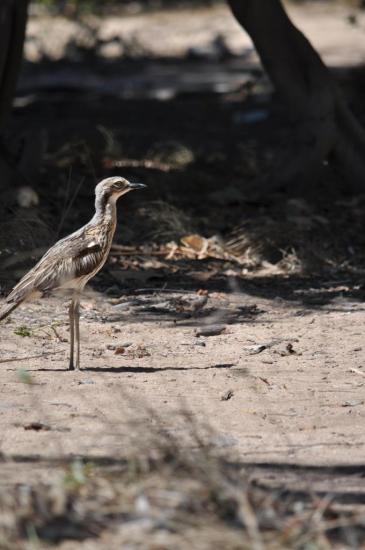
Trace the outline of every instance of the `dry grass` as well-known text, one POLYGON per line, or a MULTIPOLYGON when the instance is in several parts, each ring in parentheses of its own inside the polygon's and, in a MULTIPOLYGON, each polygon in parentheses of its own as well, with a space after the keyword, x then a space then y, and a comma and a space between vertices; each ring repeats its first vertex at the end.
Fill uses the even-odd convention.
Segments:
POLYGON ((254 269, 258 269, 268 262, 284 273, 310 274, 345 270, 352 271, 363 269, 364 262, 362 222, 364 214, 364 199, 360 196, 347 201, 338 200, 328 208, 325 201, 316 205, 302 198, 290 198, 285 201, 273 202, 265 212, 255 216, 248 217, 227 236, 226 243, 227 250, 244 261, 254 269))
POLYGON ((150 450, 133 453, 127 458, 119 460, 110 457, 47 461, 42 467, 59 468, 58 479, 48 484, 24 483, 4 488, 0 493, 0 547, 4 549, 22 548, 27 540, 35 549, 68 540, 75 541, 90 539, 96 544, 90 548, 144 547, 148 540, 149 547, 210 549, 214 548, 237 549, 287 549, 358 548, 365 540, 365 514, 361 505, 343 505, 333 496, 268 486, 251 476, 249 469, 211 454, 195 435, 195 449, 182 449, 175 441, 167 440, 161 435, 159 440, 148 446, 150 450))
POLYGON ((19 209, 12 211, 11 217, 4 214, 0 223, 0 251, 7 250, 12 252, 22 250, 27 250, 38 247, 48 241, 49 237, 49 228, 47 224, 34 209, 19 209))
POLYGON ((161 200, 151 201, 146 206, 138 208, 138 218, 143 219, 143 231, 147 240, 157 242, 164 242, 176 239, 178 240, 185 235, 192 233, 194 228, 194 224, 190 216, 183 210, 173 205, 161 200))

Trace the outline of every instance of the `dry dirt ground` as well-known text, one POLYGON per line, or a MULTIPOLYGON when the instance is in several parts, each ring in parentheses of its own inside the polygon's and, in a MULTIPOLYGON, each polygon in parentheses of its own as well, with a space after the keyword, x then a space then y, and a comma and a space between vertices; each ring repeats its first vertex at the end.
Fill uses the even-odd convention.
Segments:
MULTIPOLYGON (((364 273, 364 196, 351 197, 336 172, 326 172, 320 184, 305 195, 282 190, 257 197, 256 178, 286 135, 283 110, 274 103, 250 45, 224 8, 215 9, 109 19, 99 27, 99 44, 89 25, 78 43, 69 48, 70 59, 64 60, 66 44, 73 41, 71 23, 55 21, 52 32, 41 32, 51 21, 31 20, 26 48, 27 63, 21 76, 12 130, 16 135, 25 128, 29 145, 20 163, 39 201, 26 209, 6 194, 1 209, 1 290, 3 294, 57 237, 75 229, 91 217, 94 179, 119 172, 149 184, 141 204, 136 195, 120 202, 120 218, 113 255, 83 300, 81 313, 82 371, 68 372, 67 304, 54 298, 18 308, 0 328, 0 453, 0 510, 20 508, 31 517, 27 499, 35 487, 58 486, 68 465, 79 456, 88 463, 113 466, 129 456, 153 456, 163 441, 192 455, 201 446, 220 459, 247 467, 253 482, 309 494, 339 495, 355 507, 363 530, 365 418, 364 273), (224 239, 217 245, 199 236, 197 241, 210 246, 202 255, 193 248, 168 255, 190 233, 224 239), (233 257, 227 243, 241 220, 239 257, 233 257), (248 96, 239 88, 251 79, 256 92, 248 96), (206 27, 194 29, 199 17, 205 17, 206 27), (20 491, 12 505, 5 499, 20 491), (155 41, 164 28, 164 41, 155 41), (123 39, 111 40, 118 31, 123 39), (235 54, 246 51, 243 61, 235 54), (123 62, 112 58, 124 54, 123 62), (101 48, 96 61, 94 48, 101 48)), ((125 539, 68 542, 79 537, 68 523, 65 503, 46 537, 64 548, 261 548, 252 515, 243 502, 245 521, 235 518, 229 537, 220 542, 214 529, 207 544, 195 537, 176 542, 174 524, 165 529, 166 511, 179 491, 170 488, 160 499, 162 512, 151 528, 139 522, 125 539), (242 523, 247 524, 251 542, 244 546, 235 538, 242 523), (169 540, 157 538, 163 529, 169 540), (62 523, 68 528, 57 538, 62 523)), ((365 32, 362 14, 350 26, 344 7, 329 12, 314 6, 305 9, 291 8, 299 26, 305 30, 332 66, 341 67, 363 63, 365 32)), ((148 508, 142 487, 132 499, 140 521, 148 508)), ((32 545, 40 543, 30 521, 19 531, 32 545)), ((98 492, 101 510, 110 497, 110 486, 98 492)), ((47 517, 47 501, 41 505, 36 497, 33 503, 40 516, 47 517)), ((358 548, 362 539, 350 536, 342 548, 358 548)), ((71 475, 82 494, 84 471, 71 475)), ((276 548, 305 548, 299 544, 278 542, 276 548)), ((364 116, 362 104, 353 103, 360 118, 364 116)), ((3 527, 12 522, 4 512, 0 533, 3 527)), ((302 503, 293 510, 302 515, 302 503)), ((322 540, 315 548, 328 548, 322 540)))
MULTIPOLYGON (((277 296, 272 299, 258 299, 244 292, 211 292, 205 307, 194 315, 179 311, 175 303, 181 295, 186 303, 195 298, 193 294, 161 293, 124 297, 120 304, 111 305, 102 295, 94 294, 85 300, 82 315, 82 372, 67 372, 68 336, 65 308, 53 300, 37 305, 28 305, 12 315, 11 321, 1 328, 2 359, 18 357, 26 360, 2 364, 1 451, 6 455, 29 455, 55 456, 59 454, 123 456, 131 435, 131 423, 135 423, 133 436, 142 437, 155 427, 188 442, 191 427, 180 413, 187 410, 204 431, 209 443, 243 461, 313 464, 362 464, 365 444, 363 425, 364 420, 365 352, 363 341, 364 309, 363 302, 340 296, 323 306, 303 304, 302 298, 317 292, 297 284, 291 300, 277 296), (221 334, 206 336, 197 334, 212 326, 224 330, 221 334), (23 384, 20 369, 26 369, 31 377, 31 385, 23 384), (32 422, 45 424, 49 431, 27 429, 32 422), (29 328, 30 335, 21 337, 21 326, 29 328), (50 318, 56 330, 50 329, 50 318)), ((317 293, 334 292, 326 285, 317 293)))

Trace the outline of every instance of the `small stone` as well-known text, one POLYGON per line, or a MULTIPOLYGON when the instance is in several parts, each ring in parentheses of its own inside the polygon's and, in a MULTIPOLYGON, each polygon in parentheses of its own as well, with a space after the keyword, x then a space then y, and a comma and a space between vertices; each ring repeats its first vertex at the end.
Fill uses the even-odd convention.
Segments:
POLYGON ((234 395, 234 394, 233 390, 230 389, 223 393, 221 397, 221 401, 227 401, 233 397, 234 395))
POLYGON ((23 186, 18 189, 17 194, 17 201, 19 206, 23 208, 30 208, 39 205, 39 199, 38 195, 34 189, 29 186, 23 186))
POLYGON ((225 325, 210 325, 212 326, 203 327, 199 329, 197 329, 196 334, 197 337, 204 336, 206 337, 219 335, 223 333, 226 329, 225 325))
POLYGON ((249 355, 253 355, 258 354, 265 350, 268 347, 264 344, 257 344, 259 345, 254 345, 246 346, 245 348, 247 351, 248 349, 249 355))
POLYGON ((292 344, 290 343, 288 343, 286 347, 287 352, 290 354, 294 354, 297 352, 294 349, 292 344))

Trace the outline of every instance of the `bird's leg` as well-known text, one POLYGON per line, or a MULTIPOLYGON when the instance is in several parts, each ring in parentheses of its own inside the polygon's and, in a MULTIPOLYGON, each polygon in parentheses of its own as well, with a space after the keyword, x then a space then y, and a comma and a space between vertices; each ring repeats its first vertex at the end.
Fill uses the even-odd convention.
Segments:
POLYGON ((69 306, 69 319, 70 341, 70 355, 69 370, 74 370, 74 340, 75 318, 75 309, 74 311, 75 305, 74 300, 72 299, 69 306))
POLYGON ((80 338, 79 321, 80 317, 79 312, 80 298, 79 300, 79 296, 75 301, 74 313, 75 317, 75 329, 76 351, 76 369, 79 370, 80 368, 80 338))

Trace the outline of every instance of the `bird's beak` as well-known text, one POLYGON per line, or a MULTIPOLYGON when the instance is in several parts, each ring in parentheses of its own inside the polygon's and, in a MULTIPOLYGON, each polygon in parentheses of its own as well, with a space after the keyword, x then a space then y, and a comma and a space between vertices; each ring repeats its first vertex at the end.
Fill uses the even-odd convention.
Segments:
POLYGON ((133 183, 129 182, 128 185, 129 189, 132 190, 142 189, 148 187, 144 184, 140 183, 133 183))

